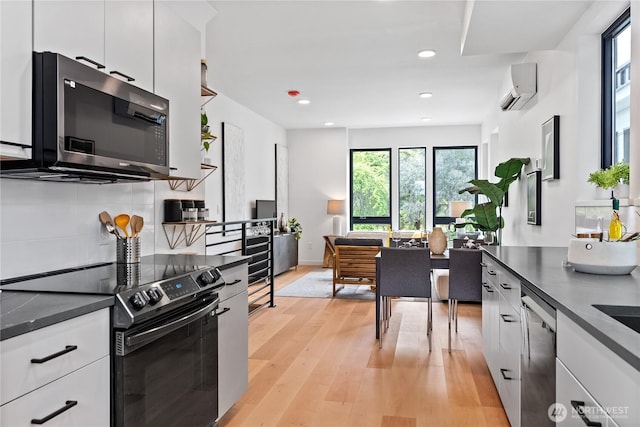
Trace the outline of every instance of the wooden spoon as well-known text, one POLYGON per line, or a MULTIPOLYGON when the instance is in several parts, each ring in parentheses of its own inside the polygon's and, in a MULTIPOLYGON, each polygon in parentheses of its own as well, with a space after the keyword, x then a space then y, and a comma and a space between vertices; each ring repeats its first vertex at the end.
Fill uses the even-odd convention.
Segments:
POLYGON ((117 238, 121 238, 117 230, 114 225, 112 218, 108 212, 104 211, 103 211, 99 213, 99 219, 100 221, 105 227, 109 233, 114 234, 117 238))
POLYGON ((141 217, 137 215, 133 215, 131 218, 131 223, 132 237, 138 237, 143 227, 144 223, 144 219, 141 217))
POLYGON ((121 214, 115 217, 115 223, 119 228, 123 230, 126 238, 130 237, 127 231, 127 227, 130 221, 130 216, 127 214, 121 214))

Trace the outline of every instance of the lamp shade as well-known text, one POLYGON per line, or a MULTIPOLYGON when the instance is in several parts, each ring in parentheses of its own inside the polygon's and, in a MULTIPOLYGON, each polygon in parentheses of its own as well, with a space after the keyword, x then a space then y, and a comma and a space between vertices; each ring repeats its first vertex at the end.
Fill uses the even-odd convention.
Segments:
POLYGON ((462 213, 466 210, 472 207, 472 201, 449 201, 449 213, 450 217, 460 218, 462 213))
POLYGON ((327 207, 327 214, 332 215, 341 215, 345 213, 345 201, 343 200, 328 200, 327 207))

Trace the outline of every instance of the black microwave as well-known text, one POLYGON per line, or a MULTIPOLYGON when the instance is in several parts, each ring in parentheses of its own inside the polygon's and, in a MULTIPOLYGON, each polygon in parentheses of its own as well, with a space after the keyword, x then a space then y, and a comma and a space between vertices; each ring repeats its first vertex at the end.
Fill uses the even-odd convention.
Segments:
POLYGON ((17 178, 34 178, 59 181, 80 181, 100 183, 145 180, 166 178, 169 174, 169 101, 161 97, 62 55, 49 52, 33 53, 33 135, 31 160, 2 161, 2 175, 17 178))

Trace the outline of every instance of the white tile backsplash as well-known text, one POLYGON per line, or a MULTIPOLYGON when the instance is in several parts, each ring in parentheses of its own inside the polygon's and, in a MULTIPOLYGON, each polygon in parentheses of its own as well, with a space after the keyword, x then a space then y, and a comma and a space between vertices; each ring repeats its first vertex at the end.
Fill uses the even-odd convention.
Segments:
POLYGON ((105 245, 101 237, 98 213, 106 209, 114 218, 119 213, 137 214, 144 218, 145 226, 141 234, 143 255, 155 254, 155 188, 153 182, 144 183, 95 185, 31 181, 27 180, 0 179, 0 278, 4 279, 17 276, 102 262, 115 261, 115 239, 110 236, 105 245))

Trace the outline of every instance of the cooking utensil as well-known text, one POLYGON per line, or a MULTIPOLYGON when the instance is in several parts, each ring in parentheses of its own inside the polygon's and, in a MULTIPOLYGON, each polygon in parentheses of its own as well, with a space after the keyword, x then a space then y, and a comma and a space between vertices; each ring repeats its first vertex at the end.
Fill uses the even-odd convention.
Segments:
POLYGON ((130 216, 127 214, 121 214, 115 217, 115 223, 119 228, 123 230, 126 238, 130 237, 127 231, 127 227, 130 221, 130 216))
POLYGON ((138 215, 134 215, 131 217, 131 221, 130 225, 132 233, 132 237, 138 237, 143 227, 144 223, 144 219, 138 215))
POLYGON ((112 218, 108 212, 104 211, 103 211, 99 213, 99 219, 100 221, 105 227, 108 232, 115 235, 117 239, 121 238, 121 237, 114 225, 112 218))

